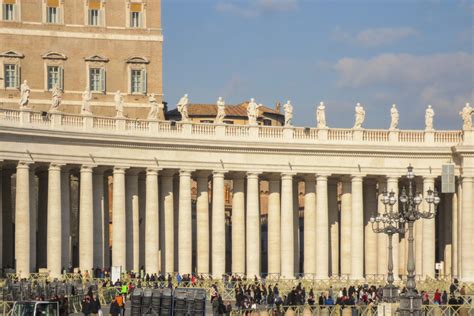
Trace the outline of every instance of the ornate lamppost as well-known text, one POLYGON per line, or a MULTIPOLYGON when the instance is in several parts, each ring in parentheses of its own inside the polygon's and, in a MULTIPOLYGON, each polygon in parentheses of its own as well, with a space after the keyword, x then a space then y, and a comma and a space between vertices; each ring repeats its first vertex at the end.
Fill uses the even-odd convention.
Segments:
POLYGON ((392 303, 395 302, 398 296, 398 288, 394 285, 393 262, 393 251, 392 238, 394 234, 403 233, 405 232, 404 225, 405 220, 399 212, 394 212, 393 207, 397 203, 397 198, 392 190, 389 194, 386 190, 383 194, 381 201, 385 207, 385 212, 382 214, 375 217, 371 217, 370 221, 372 225, 372 230, 376 233, 383 233, 388 235, 388 251, 389 249, 388 258, 388 269, 387 284, 383 289, 383 301, 392 303))
POLYGON ((415 274, 414 241, 413 232, 414 222, 420 218, 431 219, 435 217, 440 199, 436 190, 428 189, 425 199, 428 204, 428 210, 418 210, 423 198, 420 192, 415 193, 413 183, 415 175, 413 171, 413 167, 410 164, 407 169, 408 189, 407 191, 404 186, 399 198, 401 210, 399 210, 400 218, 407 222, 408 226, 408 250, 407 273, 406 292, 400 294, 400 304, 399 311, 401 316, 410 315, 421 315, 422 309, 422 300, 421 296, 416 289, 415 274))

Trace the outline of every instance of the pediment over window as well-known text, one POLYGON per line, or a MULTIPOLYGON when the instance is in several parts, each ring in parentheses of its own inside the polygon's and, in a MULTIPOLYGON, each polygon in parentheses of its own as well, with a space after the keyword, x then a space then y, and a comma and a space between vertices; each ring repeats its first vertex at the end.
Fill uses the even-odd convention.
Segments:
POLYGON ((131 57, 126 60, 127 63, 136 64, 148 64, 149 62, 149 60, 147 58, 143 57, 133 56, 135 57, 131 57))
POLYGON ((87 58, 86 56, 85 61, 92 62, 104 62, 104 63, 109 61, 109 59, 105 57, 98 55, 93 55, 88 57, 87 58))
POLYGON ((15 58, 24 58, 24 55, 13 50, 8 50, 10 51, 7 51, 0 53, 0 57, 15 58))
POLYGON ((57 52, 48 52, 41 57, 44 59, 61 60, 66 60, 67 58, 67 56, 61 53, 57 52))

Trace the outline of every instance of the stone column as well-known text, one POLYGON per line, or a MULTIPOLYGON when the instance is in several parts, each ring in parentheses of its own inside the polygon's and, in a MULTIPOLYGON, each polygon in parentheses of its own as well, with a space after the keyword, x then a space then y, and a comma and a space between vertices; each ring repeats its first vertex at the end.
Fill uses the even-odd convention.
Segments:
POLYGON ((299 275, 300 271, 300 267, 301 255, 300 251, 301 241, 300 231, 299 202, 299 180, 295 176, 293 183, 293 221, 294 255, 294 271, 295 275, 299 275))
POLYGON ((245 255, 246 251, 245 246, 245 207, 244 178, 240 175, 235 175, 233 179, 232 211, 232 273, 237 274, 245 274, 245 265, 246 259, 245 255))
MULTIPOLYGON (((210 238, 209 207, 209 172, 198 172, 197 177, 197 190, 196 213, 197 246, 197 270, 198 274, 209 274, 210 270, 209 266, 210 262, 210 238)), ((222 236, 218 237, 222 239, 222 236)))
POLYGON ((316 210, 316 234, 317 238, 316 243, 316 279, 328 279, 329 275, 329 265, 328 261, 329 251, 329 230, 328 207, 328 175, 320 174, 317 177, 316 191, 317 189, 316 197, 317 195, 316 210))
MULTIPOLYGON (((37 250, 36 252, 37 244, 38 218, 38 196, 39 192, 38 187, 39 186, 36 175, 35 166, 31 165, 29 171, 29 181, 30 205, 30 271, 36 271, 37 267, 37 250)), ((11 240, 13 240, 13 236, 11 236, 11 240)))
MULTIPOLYGON (((435 219, 422 219, 423 227, 423 240, 422 244, 423 250, 423 278, 429 277, 434 278, 435 274, 435 219)), ((422 206, 426 212, 428 210, 429 206, 425 199, 427 194, 426 191, 430 189, 435 190, 434 181, 434 176, 424 177, 423 182, 423 201, 422 206)))
MULTIPOLYGON (((420 219, 415 222, 414 226, 415 238, 415 275, 419 276, 423 275, 423 221, 424 220, 420 219)), ((425 189, 421 178, 415 178, 416 188, 416 192, 424 193, 425 189)), ((418 209, 422 210, 423 206, 423 203, 421 203, 418 209)))
POLYGON ((4 259, 3 244, 3 216, 4 212, 3 205, 3 192, 2 188, 3 176, 2 166, 0 164, 0 269, 4 268, 3 257, 4 259))
MULTIPOLYGON (((316 250, 318 246, 316 242, 316 236, 318 236, 318 244, 320 236, 317 234, 316 229, 317 214, 316 213, 316 190, 315 175, 305 177, 305 186, 304 209, 304 274, 313 276, 316 272, 316 250)), ((318 258, 318 260, 322 260, 322 258, 318 258)))
MULTIPOLYGON (((388 270, 388 239, 386 234, 381 233, 377 235, 377 274, 385 278, 387 274, 388 270)), ((385 212, 385 206, 382 201, 383 192, 387 191, 387 183, 385 177, 381 177, 378 181, 378 187, 377 204, 378 214, 381 215, 385 212)))
POLYGON ((139 271, 139 211, 138 188, 138 176, 135 170, 134 170, 127 173, 126 178, 126 241, 127 270, 137 272, 139 271))
MULTIPOLYGON (((146 175, 144 176, 139 176, 138 181, 139 210, 139 240, 141 241, 139 244, 139 262, 140 270, 142 270, 142 267, 145 267, 145 261, 146 255, 145 253, 146 219, 146 175)), ((163 231, 163 226, 161 220, 158 227, 159 233, 159 239, 161 242, 163 231)), ((159 206, 159 218, 163 218, 162 215, 162 210, 159 206)), ((161 265, 161 257, 158 264, 161 265)), ((159 202, 159 198, 157 197, 157 198, 159 202)))
POLYGON ((457 260, 458 272, 457 276, 462 279, 462 243, 463 245, 462 236, 462 230, 463 224, 462 220, 463 202, 463 189, 462 178, 460 177, 458 178, 457 187, 457 203, 458 207, 457 214, 457 220, 458 224, 457 229, 457 241, 458 239, 457 248, 457 260))
POLYGON ((30 271, 30 210, 29 177, 29 162, 20 161, 17 166, 16 180, 15 227, 15 249, 16 271, 20 278, 28 278, 30 271))
POLYGON ((162 254, 162 262, 163 272, 168 273, 174 273, 174 207, 173 184, 173 175, 168 173, 161 175, 161 207, 163 210, 163 231, 162 254))
POLYGON ((452 207, 452 213, 451 217, 452 221, 451 242, 452 246, 451 250, 451 255, 452 267, 451 274, 454 278, 459 276, 458 261, 458 242, 459 244, 458 235, 458 225, 461 225, 458 221, 458 192, 456 191, 452 196, 452 201, 451 199, 452 207))
POLYGON ((259 174, 254 172, 249 172, 247 175, 247 214, 247 222, 246 255, 247 269, 246 273, 247 277, 252 278, 255 276, 259 277, 260 275, 260 223, 259 196, 259 174))
POLYGON ((462 180, 462 210, 461 233, 462 252, 461 255, 461 280, 464 282, 474 282, 474 240, 473 236, 474 228, 474 210, 473 187, 474 178, 470 176, 465 176, 462 180))
POLYGON ((150 168, 146 172, 146 192, 145 237, 145 268, 147 273, 154 274, 159 272, 159 204, 158 197, 158 170, 150 168))
POLYGON ((357 175, 352 177, 352 205, 351 228, 351 234, 352 238, 351 243, 351 269, 350 278, 353 280, 362 280, 364 277, 363 270, 364 248, 364 236, 363 213, 363 176, 357 175))
POLYGON ((71 234, 70 221, 70 175, 69 170, 63 167, 61 171, 61 220, 62 222, 61 227, 62 231, 61 236, 61 251, 62 255, 61 262, 62 267, 67 269, 71 264, 70 252, 71 254, 70 243, 71 234))
POLYGON ((225 240, 225 211, 224 188, 224 172, 220 171, 213 171, 213 182, 212 189, 213 187, 212 202, 212 274, 214 278, 221 278, 224 273, 225 275, 225 251, 226 247, 225 240))
POLYGON ((280 229, 281 225, 280 216, 281 211, 280 200, 280 177, 273 177, 275 176, 269 178, 269 186, 268 209, 268 275, 280 275, 281 271, 280 263, 281 265, 281 242, 280 229))
POLYGON ((2 178, 0 179, 2 183, 2 193, 3 199, 2 204, 3 208, 2 212, 3 218, 3 240, 1 241, 3 245, 3 255, 2 253, 3 266, 13 268, 14 264, 15 253, 13 239, 14 241, 13 216, 13 207, 12 194, 11 185, 12 187, 11 179, 12 171, 3 169, 2 174, 2 178))
POLYGON ((191 171, 187 170, 181 170, 179 177, 179 203, 178 236, 178 271, 182 274, 188 274, 192 272, 192 225, 191 202, 191 171))
POLYGON ((444 276, 448 275, 452 276, 452 230, 453 220, 452 216, 453 210, 452 211, 453 201, 453 194, 449 193, 443 194, 441 202, 444 207, 440 210, 439 208, 438 210, 441 216, 440 218, 440 223, 445 223, 445 227, 440 227, 441 238, 442 240, 440 250, 442 254, 444 254, 443 258, 442 258, 444 262, 443 271, 444 276))
POLYGON ((351 272, 351 245, 352 241, 351 226, 352 193, 350 178, 344 177, 342 179, 341 213, 341 276, 348 276, 351 272))
MULTIPOLYGON (((36 246, 36 256, 36 268, 47 268, 47 222, 48 218, 47 216, 48 186, 48 174, 46 170, 42 170, 38 172, 38 208, 36 214, 36 221, 30 217, 30 223, 33 227, 37 223, 36 246)), ((32 178, 30 172, 30 216, 33 210, 33 194, 31 193, 34 187, 31 183, 32 178)), ((31 227, 30 225, 30 240, 31 240, 31 227)), ((30 255, 31 253, 31 248, 30 250, 30 255)), ((30 256, 30 261, 31 259, 31 254, 30 256)))
POLYGON ((113 199, 112 222, 113 227, 112 232, 112 266, 120 266, 124 272, 127 268, 126 261, 127 248, 126 239, 126 209, 125 186, 125 172, 126 168, 122 167, 115 167, 113 171, 113 199))
POLYGON ((370 217, 373 216, 375 217, 377 212, 377 203, 376 184, 373 179, 366 179, 364 182, 364 208, 365 242, 365 271, 366 275, 375 275, 379 272, 377 271, 378 245, 377 234, 373 231, 371 222, 370 221, 370 217))
POLYGON ((57 164, 51 163, 49 167, 48 176, 48 201, 47 210, 48 214, 47 233, 47 266, 51 278, 59 278, 61 274, 61 253, 62 247, 61 242, 62 238, 61 198, 61 166, 57 164))
MULTIPOLYGON (((85 165, 82 165, 80 172, 80 194, 79 227, 79 266, 82 273, 87 272, 92 273, 93 263, 93 256, 94 244, 93 240, 94 236, 93 209, 93 181, 92 177, 93 171, 93 167, 85 165)), ((115 225, 114 230, 115 232, 115 225)))
POLYGON ((328 183, 328 199, 330 234, 329 236, 330 240, 329 258, 330 262, 330 276, 339 276, 339 217, 337 183, 336 179, 330 179, 328 183))
POLYGON ((104 266, 109 267, 111 266, 111 259, 110 228, 110 205, 111 199, 110 186, 113 182, 113 177, 107 174, 104 178, 103 184, 104 200, 104 246, 104 266))
POLYGON ((294 234, 293 229, 294 227, 293 222, 294 218, 293 213, 293 174, 284 173, 281 177, 281 249, 281 276, 285 279, 292 279, 295 277, 294 262, 294 234))
POLYGON ((105 230, 108 229, 108 223, 105 222, 105 214, 108 210, 105 209, 104 182, 104 176, 103 171, 99 169, 94 171, 92 183, 93 191, 93 226, 94 238, 93 242, 94 246, 93 257, 93 261, 94 267, 99 267, 103 268, 105 265, 105 259, 104 261, 105 252, 109 250, 105 248, 106 241, 105 240, 105 230))
MULTIPOLYGON (((400 255, 399 248, 399 234, 394 234, 392 238, 392 243, 393 249, 392 247, 393 259, 393 269, 395 281, 399 279, 399 259, 400 255)), ((387 189, 388 193, 393 191, 395 193, 395 197, 397 197, 397 203, 393 206, 393 210, 394 212, 398 212, 398 199, 399 195, 398 184, 398 177, 394 176, 389 176, 387 179, 387 189)))

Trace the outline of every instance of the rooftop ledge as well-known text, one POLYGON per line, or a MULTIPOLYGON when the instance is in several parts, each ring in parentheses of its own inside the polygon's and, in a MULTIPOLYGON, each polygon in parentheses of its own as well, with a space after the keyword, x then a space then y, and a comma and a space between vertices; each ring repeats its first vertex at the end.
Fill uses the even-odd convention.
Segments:
POLYGON ((90 115, 79 115, 56 112, 45 113, 28 110, 0 109, 0 126, 58 131, 88 133, 105 135, 178 138, 187 139, 212 140, 239 140, 264 142, 304 144, 319 143, 342 144, 358 144, 416 146, 423 144, 430 146, 445 145, 453 146, 458 145, 474 146, 474 129, 442 131, 434 130, 389 130, 379 129, 327 128, 281 127, 197 123, 173 121, 141 120, 122 118, 101 117, 90 115))

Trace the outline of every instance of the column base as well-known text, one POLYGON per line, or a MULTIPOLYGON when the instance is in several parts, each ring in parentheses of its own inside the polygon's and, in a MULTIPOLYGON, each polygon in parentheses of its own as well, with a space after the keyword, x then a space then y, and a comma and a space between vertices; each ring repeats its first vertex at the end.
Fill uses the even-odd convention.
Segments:
POLYGON ((399 290, 397 286, 387 284, 383 289, 383 301, 386 303, 393 303, 397 301, 399 296, 399 290))

